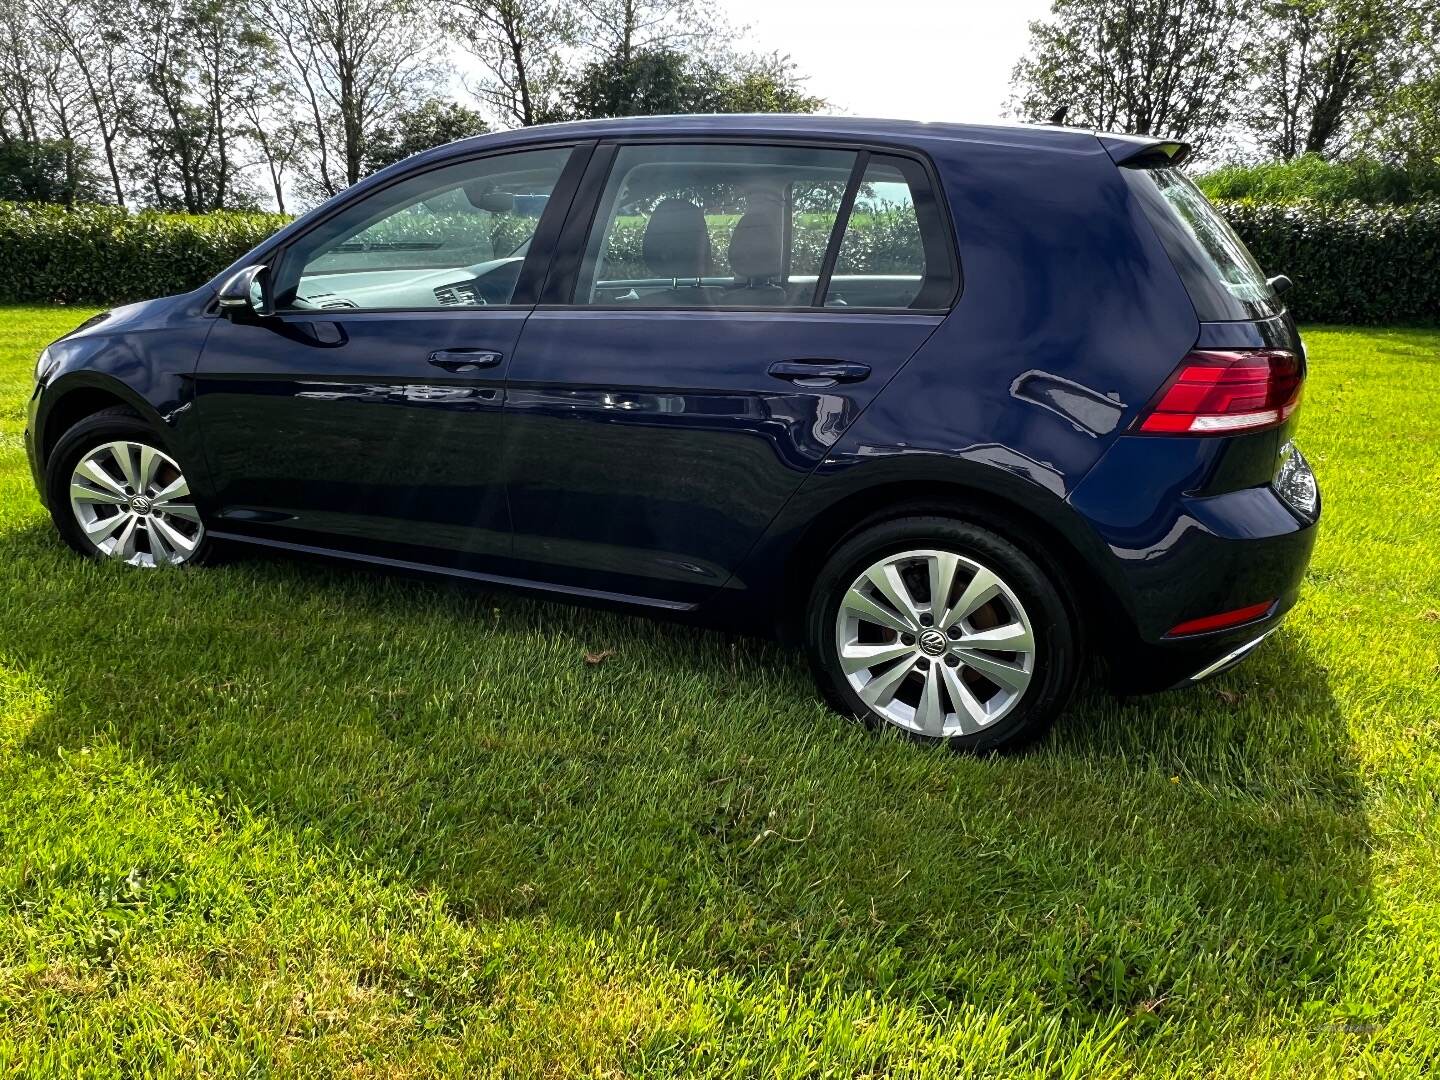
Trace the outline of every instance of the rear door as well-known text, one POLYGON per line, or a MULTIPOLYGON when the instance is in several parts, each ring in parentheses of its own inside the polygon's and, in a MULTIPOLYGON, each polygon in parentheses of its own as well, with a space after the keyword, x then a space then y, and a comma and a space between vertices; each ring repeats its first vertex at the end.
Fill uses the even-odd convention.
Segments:
POLYGON ((926 166, 916 158, 840 146, 715 142, 634 142, 597 147, 569 220, 541 304, 526 323, 507 382, 507 472, 517 558, 530 578, 677 605, 695 604, 727 579, 789 496, 875 395, 939 325, 958 288, 953 242, 926 166))

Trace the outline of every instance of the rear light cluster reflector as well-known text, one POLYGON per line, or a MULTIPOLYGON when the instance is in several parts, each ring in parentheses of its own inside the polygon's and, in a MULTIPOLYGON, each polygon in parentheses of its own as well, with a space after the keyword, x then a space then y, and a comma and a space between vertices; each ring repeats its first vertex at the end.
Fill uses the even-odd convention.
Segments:
POLYGON ((1261 430, 1282 424, 1299 405, 1303 379, 1298 355, 1285 350, 1269 349, 1203 350, 1190 351, 1166 384, 1157 401, 1143 412, 1137 423, 1139 432, 1157 434, 1223 435, 1261 430))
POLYGON ((1269 614, 1276 604, 1276 600, 1268 600, 1263 602, 1225 612, 1186 621, 1176 625, 1165 636, 1171 638, 1205 633, 1237 626, 1260 619, 1269 614))

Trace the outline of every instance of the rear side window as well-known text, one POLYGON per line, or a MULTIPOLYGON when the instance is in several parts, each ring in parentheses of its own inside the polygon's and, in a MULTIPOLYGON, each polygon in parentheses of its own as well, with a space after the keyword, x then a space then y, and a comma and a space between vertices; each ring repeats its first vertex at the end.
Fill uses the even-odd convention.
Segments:
POLYGON ((857 155, 853 151, 773 146, 703 145, 623 146, 617 154, 582 269, 579 297, 581 303, 641 307, 804 307, 813 305, 820 266, 854 168, 857 155))
POLYGON ((1121 169, 1133 192, 1137 194, 1190 295, 1200 321, 1232 321, 1271 317, 1283 310, 1280 301, 1246 247, 1200 191, 1177 167, 1121 169))
POLYGON ((944 308, 950 302, 957 277, 949 241, 924 168, 912 159, 837 148, 722 144, 694 145, 644 144, 619 148, 589 238, 575 293, 576 303, 620 307, 842 308, 912 310, 944 308))
POLYGON ((954 289, 949 250, 938 212, 934 209, 923 169, 909 159, 878 156, 869 159, 854 201, 825 298, 825 306, 898 309, 943 307, 954 289))

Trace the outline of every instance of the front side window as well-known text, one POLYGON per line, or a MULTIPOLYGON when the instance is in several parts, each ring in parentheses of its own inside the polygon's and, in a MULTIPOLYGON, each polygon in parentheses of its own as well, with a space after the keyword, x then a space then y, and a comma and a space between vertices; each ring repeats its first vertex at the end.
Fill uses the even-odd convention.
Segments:
POLYGON ((284 255, 277 275, 276 305, 280 310, 469 307, 511 303, 530 239, 570 153, 567 148, 511 153, 449 165, 410 177, 358 201, 298 240, 284 255))
POLYGON ((770 146, 704 145, 623 146, 617 153, 589 240, 577 288, 577 303, 641 307, 813 307, 820 271, 857 157, 853 151, 770 146))

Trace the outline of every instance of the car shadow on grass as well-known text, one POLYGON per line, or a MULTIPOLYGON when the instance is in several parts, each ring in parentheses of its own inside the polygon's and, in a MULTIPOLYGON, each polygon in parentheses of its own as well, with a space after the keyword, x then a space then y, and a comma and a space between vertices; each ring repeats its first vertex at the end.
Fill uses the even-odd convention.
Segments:
POLYGON ((304 839, 442 894, 456 919, 550 919, 620 948, 634 941, 679 967, 806 988, 873 991, 925 1010, 953 1003, 1057 1012, 1078 1022, 1130 1015, 1132 1032, 1187 1017, 1290 1011, 1334 981, 1369 903, 1368 839, 1354 752, 1322 663, 1299 632, 1282 630, 1242 668, 1196 690, 1118 702, 1087 686, 1051 737, 1027 754, 978 761, 868 734, 819 705, 800 656, 768 643, 457 586, 252 556, 203 572, 141 574, 79 562, 38 526, 7 535, 12 561, 0 587, 0 638, 9 654, 55 692, 56 706, 29 729, 22 750, 41 756, 110 739, 136 758, 213 792, 222 807, 262 814, 304 839))

